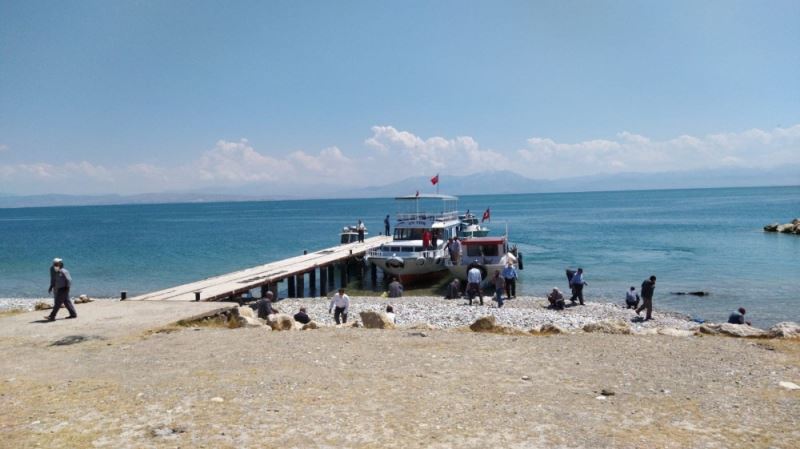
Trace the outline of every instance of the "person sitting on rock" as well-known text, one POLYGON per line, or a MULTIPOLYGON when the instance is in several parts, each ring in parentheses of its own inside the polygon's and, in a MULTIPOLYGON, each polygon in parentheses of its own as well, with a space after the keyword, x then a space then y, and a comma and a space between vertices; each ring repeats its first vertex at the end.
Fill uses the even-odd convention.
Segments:
POLYGON ((392 306, 391 305, 387 305, 385 313, 386 313, 386 315, 392 323, 396 323, 396 314, 395 314, 392 306))
POLYGON ((395 298, 402 297, 404 289, 403 285, 399 281, 395 276, 390 283, 388 287, 388 297, 395 298))
POLYGON ((266 292, 266 296, 258 300, 255 305, 257 313, 258 318, 264 319, 266 320, 269 315, 277 313, 277 311, 272 307, 273 293, 272 291, 266 292))
POLYGON ((293 317, 296 322, 303 324, 308 324, 311 320, 306 311, 306 307, 301 307, 298 313, 296 313, 293 317))
POLYGON ((728 319, 728 323, 731 324, 751 325, 751 321, 745 321, 745 316, 746 310, 741 306, 738 310, 731 313, 728 319))
POLYGON ((565 300, 563 295, 557 287, 553 287, 552 291, 547 296, 548 302, 549 300, 550 306, 548 307, 558 310, 563 310, 565 307, 565 300))
POLYGON ((635 286, 631 286, 628 292, 626 292, 626 308, 631 310, 631 308, 635 309, 638 307, 640 300, 640 296, 636 292, 635 286))

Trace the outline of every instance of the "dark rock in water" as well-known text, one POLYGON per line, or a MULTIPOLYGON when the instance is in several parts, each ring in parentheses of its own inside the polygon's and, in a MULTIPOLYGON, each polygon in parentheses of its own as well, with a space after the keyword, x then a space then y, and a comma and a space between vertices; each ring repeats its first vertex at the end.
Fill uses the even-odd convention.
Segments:
POLYGON ((763 227, 764 232, 772 232, 792 234, 800 235, 800 218, 795 218, 789 223, 784 224, 776 223, 769 224, 763 227))
POLYGON ((688 292, 671 292, 672 295, 683 295, 702 296, 709 296, 711 292, 701 291, 692 291, 688 292))

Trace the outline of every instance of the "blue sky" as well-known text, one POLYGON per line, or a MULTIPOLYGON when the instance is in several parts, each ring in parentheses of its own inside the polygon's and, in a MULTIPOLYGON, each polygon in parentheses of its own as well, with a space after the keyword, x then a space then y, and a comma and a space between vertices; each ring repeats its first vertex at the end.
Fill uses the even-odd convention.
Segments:
POLYGON ((302 190, 323 179, 354 186, 437 172, 466 173, 492 168, 510 169, 531 177, 562 177, 587 174, 800 163, 800 1, 618 2, 614 1, 493 2, 103 1, 49 2, 0 0, 0 192, 124 193, 293 182, 302 190))

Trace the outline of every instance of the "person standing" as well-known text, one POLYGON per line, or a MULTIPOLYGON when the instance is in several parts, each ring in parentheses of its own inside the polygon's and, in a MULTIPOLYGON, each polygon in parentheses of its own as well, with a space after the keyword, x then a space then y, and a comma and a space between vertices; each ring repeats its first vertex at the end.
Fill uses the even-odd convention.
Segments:
POLYGON ((358 236, 358 240, 359 244, 364 242, 365 230, 366 230, 365 226, 361 220, 358 220, 357 229, 358 236))
POLYGON ((422 234, 422 240, 423 248, 426 250, 430 249, 431 239, 431 232, 426 229, 425 229, 422 234))
POLYGON ((570 280, 570 286, 572 289, 572 295, 570 300, 574 305, 577 299, 581 305, 585 305, 584 303, 583 290, 584 286, 587 285, 583 277, 583 269, 579 267, 577 271, 570 280))
POLYGON ((387 214, 384 220, 385 231, 385 235, 388 236, 390 235, 390 215, 387 214))
POLYGON ((638 307, 640 300, 640 296, 636 292, 635 286, 631 286, 628 292, 626 292, 626 296, 625 300, 627 309, 634 309, 634 310, 638 307))
POLYGON ((54 306, 51 313, 44 318, 48 321, 55 321, 57 313, 62 306, 65 306, 69 313, 68 319, 77 318, 77 314, 69 296, 72 281, 71 276, 68 270, 64 268, 63 260, 56 258, 51 268, 51 281, 49 291, 54 292, 54 306))
POLYGON ((403 286, 395 276, 390 283, 388 287, 388 297, 395 298, 402 297, 404 289, 403 286))
POLYGON ((482 276, 481 272, 476 263, 472 264, 467 274, 467 279, 468 283, 467 288, 467 294, 469 301, 469 305, 472 305, 472 301, 476 291, 478 295, 480 300, 480 305, 483 305, 483 301, 481 287, 482 276))
POLYGON ((502 275, 505 281, 505 289, 508 300, 516 296, 516 281, 518 274, 511 261, 509 261, 506 266, 502 271, 502 275))
POLYGON ((656 276, 653 275, 642 283, 641 288, 642 305, 639 308, 635 309, 637 315, 639 315, 641 311, 646 309, 647 313, 646 314, 645 320, 652 320, 653 300, 654 291, 656 282, 656 276))
POLYGON ((329 313, 334 313, 334 319, 337 325, 347 322, 347 318, 350 302, 349 296, 345 294, 345 289, 341 287, 333 297, 329 306, 329 313))
POLYGON ((496 300, 498 304, 498 308, 502 308, 503 304, 503 293, 505 292, 506 286, 505 278, 501 274, 500 270, 496 270, 494 275, 493 282, 495 288, 495 292, 496 300))

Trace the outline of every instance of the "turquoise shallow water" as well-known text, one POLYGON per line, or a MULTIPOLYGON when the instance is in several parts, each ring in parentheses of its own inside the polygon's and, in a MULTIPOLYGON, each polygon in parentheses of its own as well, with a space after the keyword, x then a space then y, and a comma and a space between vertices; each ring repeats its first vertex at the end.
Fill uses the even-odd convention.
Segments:
MULTIPOLYGON (((491 205, 494 233, 501 233, 507 222, 512 240, 520 246, 525 262, 520 288, 524 294, 543 296, 551 286, 565 287, 564 268, 582 266, 586 272, 586 298, 621 301, 627 286, 640 284, 649 274, 657 274, 656 306, 718 321, 736 308, 744 305, 755 324, 764 326, 783 320, 800 321, 800 237, 789 235, 764 234, 760 229, 764 224, 800 216, 800 187, 469 196, 461 198, 460 208, 480 212, 491 205), (710 290, 710 297, 671 296, 670 291, 710 290)), ((74 278, 74 293, 116 297, 121 289, 134 295, 290 256, 336 244, 340 228, 362 217, 372 233, 381 232, 384 214, 395 212, 391 199, 360 199, 265 202, 0 209, 0 298, 46 297, 48 266, 52 257, 63 257, 74 278)))

